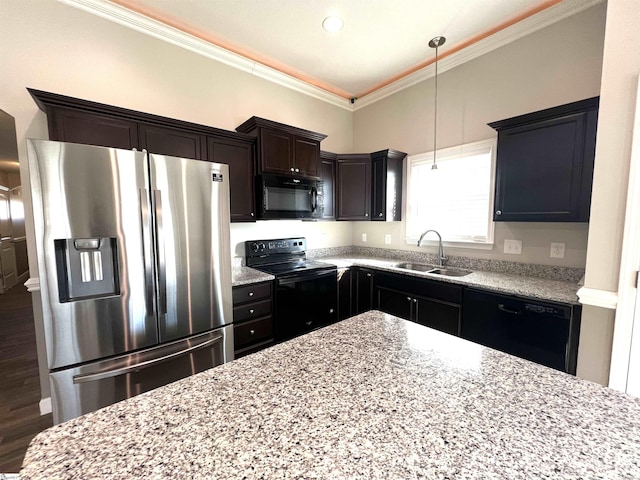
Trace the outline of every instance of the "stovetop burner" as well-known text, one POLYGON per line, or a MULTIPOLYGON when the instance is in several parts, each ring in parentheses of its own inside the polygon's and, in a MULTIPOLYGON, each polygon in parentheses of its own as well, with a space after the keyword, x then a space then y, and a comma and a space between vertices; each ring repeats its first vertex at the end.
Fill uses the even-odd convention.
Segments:
POLYGON ((306 260, 306 239, 302 237, 294 238, 246 241, 245 244, 247 266, 276 276, 300 272, 303 273, 313 270, 324 269, 334 269, 337 267, 312 260, 306 260))

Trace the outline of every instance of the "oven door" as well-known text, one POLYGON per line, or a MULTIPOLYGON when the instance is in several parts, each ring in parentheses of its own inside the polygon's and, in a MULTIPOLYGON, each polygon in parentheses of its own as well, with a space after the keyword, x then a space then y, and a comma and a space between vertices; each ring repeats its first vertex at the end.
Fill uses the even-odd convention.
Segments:
POLYGON ((337 269, 321 269, 302 273, 283 275, 276 278, 275 313, 275 336, 277 341, 283 341, 337 321, 337 269))
POLYGON ((258 219, 292 219, 321 218, 323 213, 323 195, 322 182, 275 175, 260 175, 257 182, 259 203, 258 219))

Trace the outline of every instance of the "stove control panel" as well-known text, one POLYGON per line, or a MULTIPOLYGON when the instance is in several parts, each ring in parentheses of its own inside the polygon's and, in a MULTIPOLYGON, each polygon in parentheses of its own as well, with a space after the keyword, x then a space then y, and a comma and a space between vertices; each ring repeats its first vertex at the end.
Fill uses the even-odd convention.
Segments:
POLYGON ((246 241, 245 246, 246 256, 265 256, 279 254, 288 254, 306 252, 306 240, 303 236, 298 238, 276 239, 246 241))

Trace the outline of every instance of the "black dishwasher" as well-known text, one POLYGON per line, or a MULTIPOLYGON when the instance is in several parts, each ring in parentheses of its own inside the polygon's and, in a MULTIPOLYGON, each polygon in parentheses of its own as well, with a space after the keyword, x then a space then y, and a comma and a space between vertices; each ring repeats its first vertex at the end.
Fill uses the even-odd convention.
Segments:
POLYGON ((462 338, 559 370, 575 375, 580 321, 580 307, 494 294, 474 289, 465 289, 461 333, 462 338))

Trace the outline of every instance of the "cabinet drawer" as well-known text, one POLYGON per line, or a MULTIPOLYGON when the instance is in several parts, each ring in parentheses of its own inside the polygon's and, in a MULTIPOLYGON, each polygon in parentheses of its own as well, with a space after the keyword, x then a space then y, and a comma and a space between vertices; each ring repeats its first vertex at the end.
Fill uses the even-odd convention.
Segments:
POLYGON ((257 300, 271 297, 271 285, 270 281, 265 283, 254 284, 240 287, 234 287, 232 291, 233 303, 234 305, 249 302, 253 302, 257 300))
POLYGON ((253 320, 239 324, 234 325, 234 345, 236 349, 238 349, 250 344, 258 342, 273 337, 273 328, 272 317, 269 317, 253 320))
POLYGON ((271 314, 271 298, 262 301, 236 306, 233 308, 233 318, 234 322, 239 322, 247 320, 259 318, 271 314))

